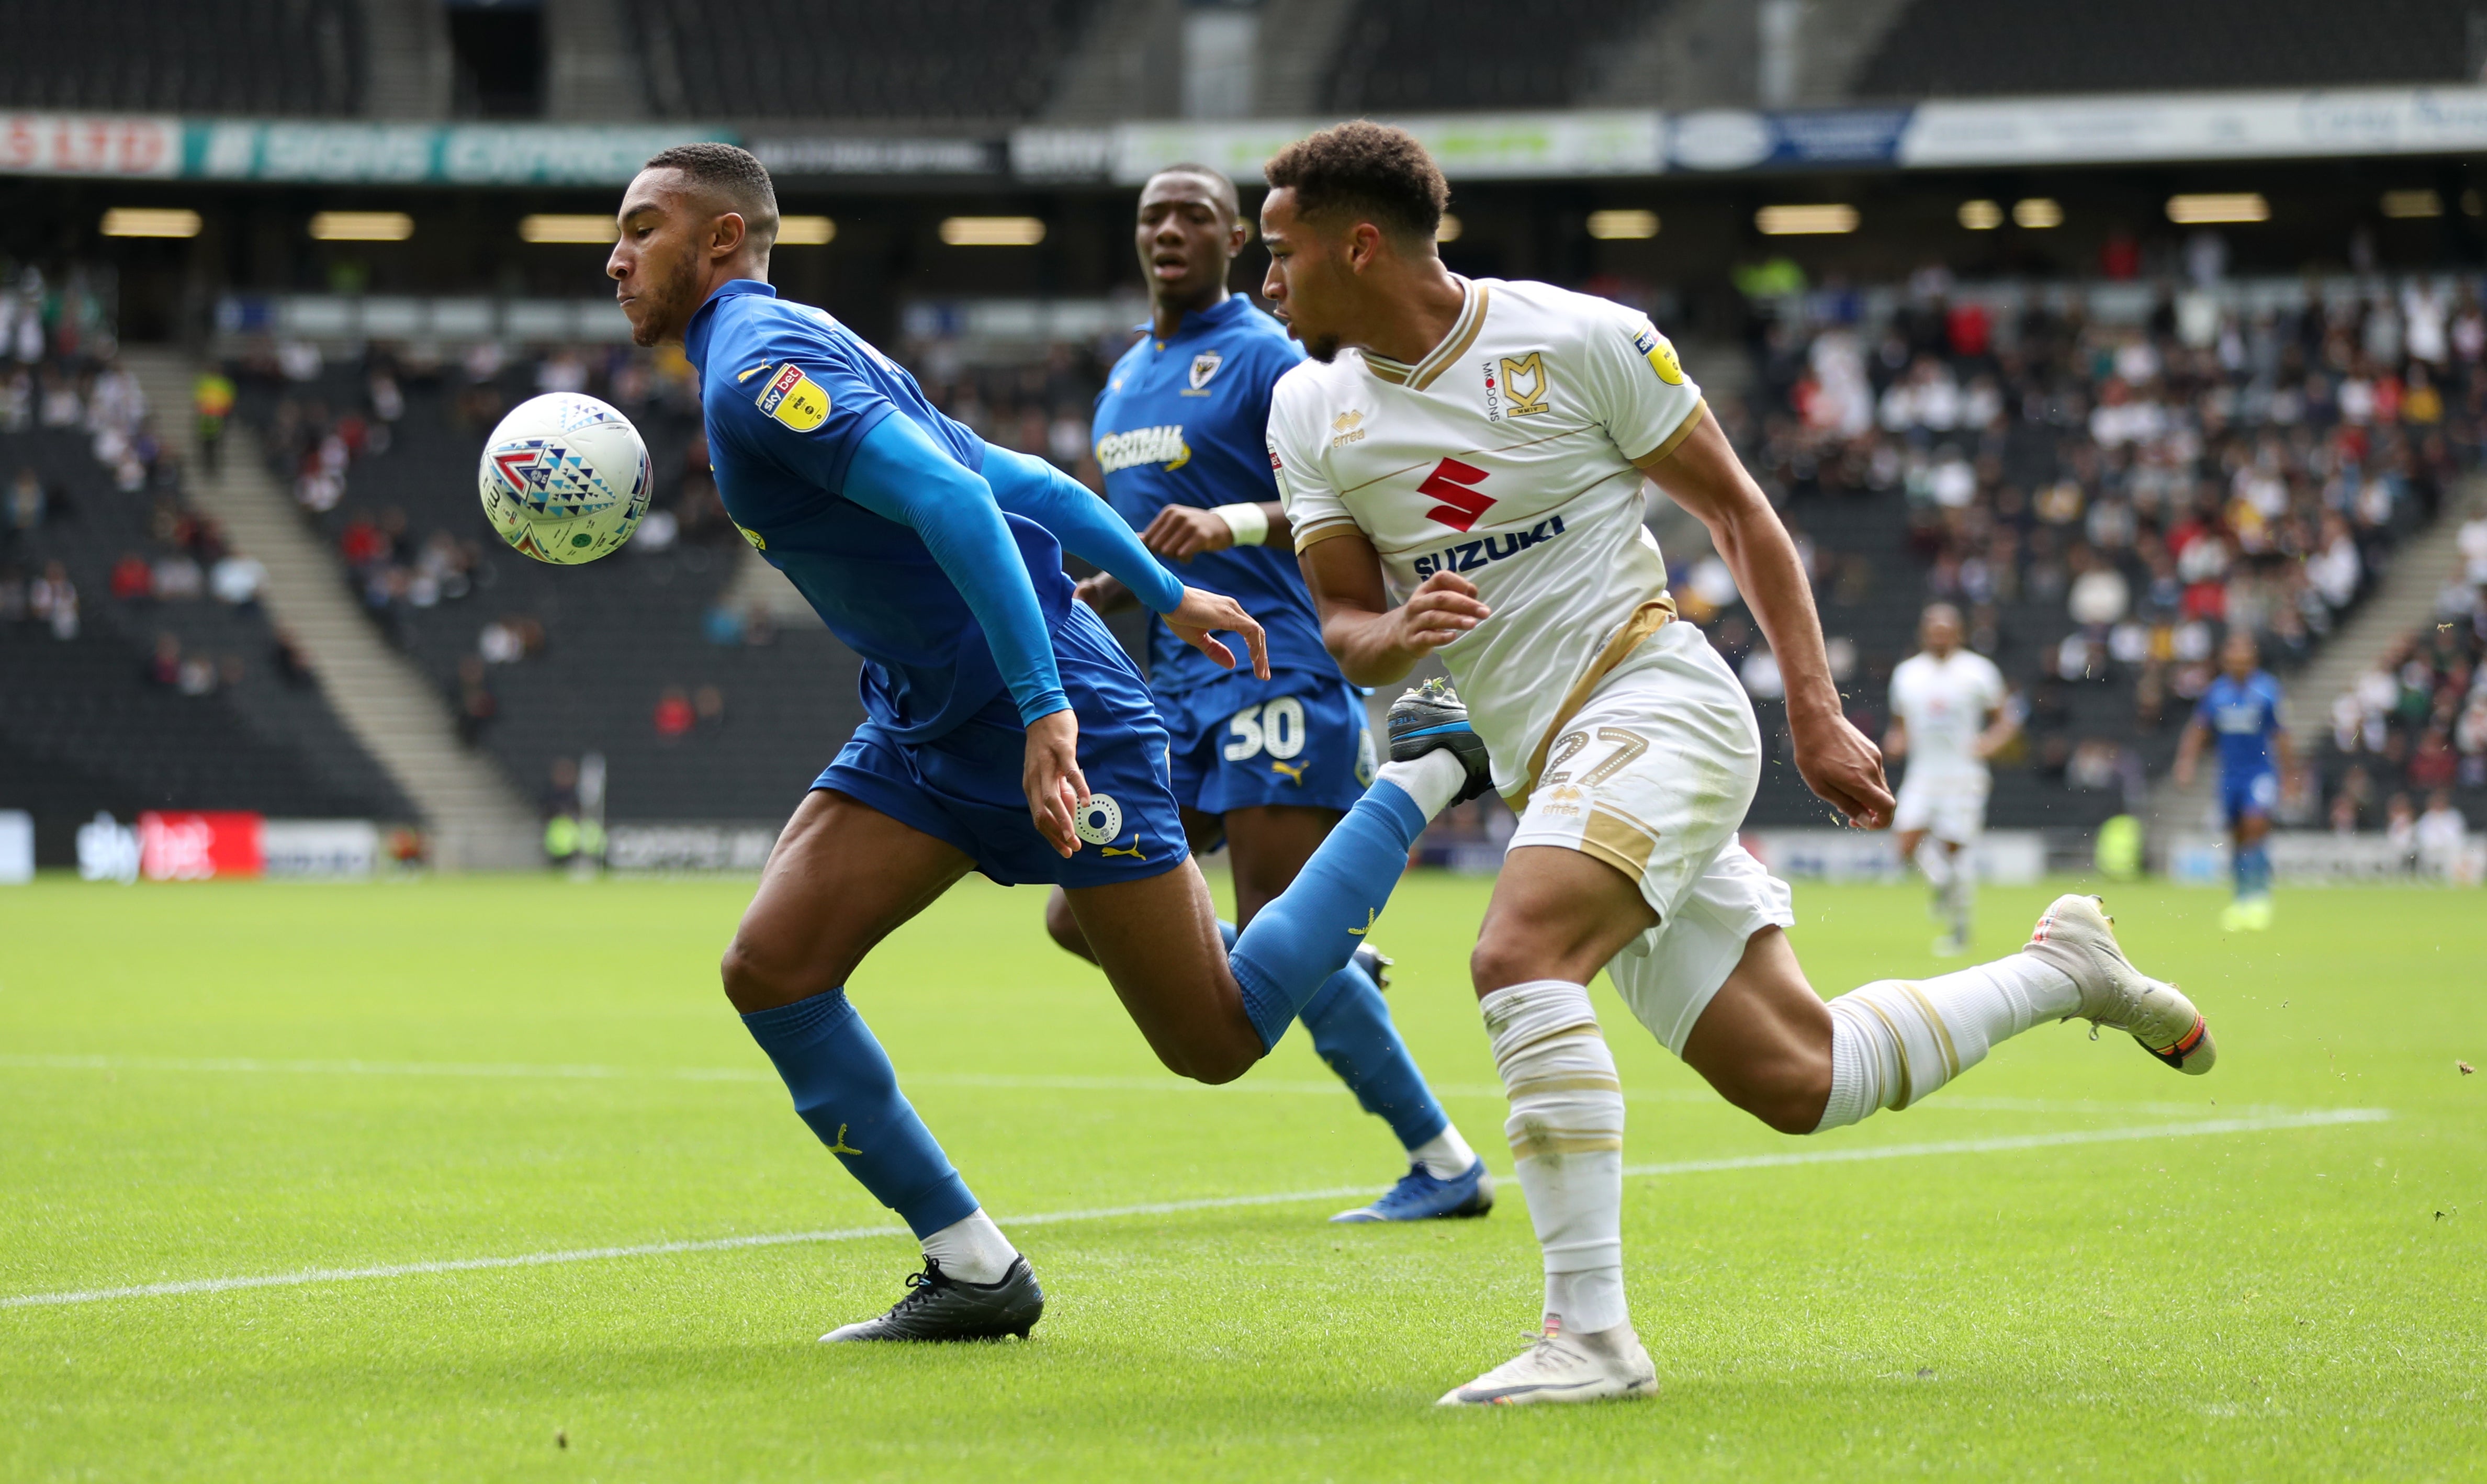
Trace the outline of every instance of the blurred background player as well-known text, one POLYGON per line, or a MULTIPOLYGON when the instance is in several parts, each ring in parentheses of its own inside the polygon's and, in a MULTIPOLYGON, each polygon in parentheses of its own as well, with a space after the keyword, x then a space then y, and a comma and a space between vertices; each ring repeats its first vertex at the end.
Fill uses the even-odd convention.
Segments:
MULTIPOLYGON (((1241 601, 1267 630, 1271 679, 1220 667, 1153 616, 1149 625, 1149 682, 1171 740, 1168 765, 1187 837, 1197 853, 1228 848, 1240 930, 1284 890, 1373 778, 1377 761, 1360 691, 1347 684, 1326 651, 1267 459, 1266 429, 1271 386, 1302 357, 1281 325, 1226 287, 1231 263, 1248 238, 1231 180, 1205 166, 1182 164, 1158 173, 1143 186, 1134 238, 1153 310, 1142 336, 1113 367, 1096 406, 1092 440, 1110 502, 1151 551, 1183 564, 1190 580, 1241 601)), ((1401 1220, 1483 1215, 1493 1204, 1492 1179, 1426 1084, 1395 1028, 1377 978, 1384 961, 1368 947, 1299 1013, 1318 1051, 1370 1112, 1386 1121, 1409 1155, 1409 1171, 1383 1196, 1333 1220, 1401 1220)), ((1062 889, 1048 899, 1048 931, 1068 951, 1095 960, 1062 889)), ((1104 613, 1137 607, 1140 600, 1110 574, 1083 581, 1078 595, 1104 613)))
POLYGON ((1897 665, 1890 684, 1890 722, 1884 744, 1886 759, 1907 759, 1906 774, 1897 792, 1893 820, 1897 852, 1916 864, 1934 888, 1933 913, 1945 930, 1933 949, 1939 957, 1962 957, 1970 948, 1976 870, 1972 848, 1982 830, 1991 783, 1987 761, 2015 736, 2019 725, 2007 709, 2008 687, 1995 663, 1962 647, 1963 626, 1958 609, 1946 602, 1927 607, 1920 626, 1921 652, 1897 665))
POLYGON ((1892 806, 1877 750, 1845 717, 1803 566, 1791 537, 1666 342, 1638 311, 1540 283, 1465 278, 1446 269, 1435 247, 1449 188, 1422 145, 1403 130, 1361 121, 1315 132, 1269 160, 1261 227, 1272 263, 1264 291, 1311 356, 1274 389, 1270 434, 1304 572, 1342 674, 1377 686, 1404 676, 1423 653, 1406 643, 1410 614, 1462 614, 1475 625, 1438 649, 1467 700, 1438 682, 1393 706, 1392 757, 1469 719, 1491 757, 1492 781, 1521 813, 1471 955, 1471 978, 1511 1110, 1505 1128, 1544 1265, 1542 1333, 1528 1351, 1442 1396, 1442 1405, 1506 1405, 1654 1395, 1658 1373, 1632 1326, 1623 1274, 1621 1190, 1625 1096, 1586 986, 1602 967, 1642 1023, 1725 1098, 1785 1134, 1820 1134, 1919 1102, 2015 1034, 2074 1016, 2130 1033, 2164 1065, 2199 1075, 2217 1055, 2202 1017, 2180 993, 2129 965, 2095 897, 2060 896, 2019 954, 1921 981, 1875 980, 1825 1005, 1787 942, 1792 896, 1737 839, 1761 773, 1761 734, 1746 691, 1697 627, 1676 621, 1663 557, 1643 524, 1645 476, 1704 523, 1782 665, 1797 769, 1812 790, 1861 827, 1886 826, 1892 806), (1401 716, 1429 698, 1441 722, 1402 732, 1401 716))
POLYGON ((786 1083, 799 1116, 868 1191, 906 1219, 926 1263, 888 1313, 832 1330, 824 1340, 955 1340, 1026 1334, 1045 1305, 1031 1267, 984 1210, 899 1087, 895 1070, 845 991, 870 950, 972 870, 1005 885, 1029 880, 1066 887, 1073 914, 1135 1024, 1169 1070, 1208 1082, 1231 1081, 1261 1060, 1359 946, 1430 817, 1474 784, 1469 762, 1448 749, 1385 769, 1289 890, 1228 951, 1164 774, 1167 741, 1139 673, 1061 570, 1065 549, 1117 575, 1188 641, 1232 663, 1211 630, 1244 635, 1266 675, 1262 628, 1232 600, 1182 585, 1098 499, 1048 462, 995 447, 932 408, 913 378, 823 311, 778 300, 767 275, 779 218, 773 185, 757 157, 729 144, 698 143, 660 151, 628 187, 606 270, 639 345, 680 343, 699 381, 710 460, 730 518, 864 661, 865 720, 813 785, 779 836, 720 966, 727 995, 786 1083))
POLYGON ((2277 680, 2259 666, 2259 647, 2250 630, 2232 628, 2222 649, 2222 670, 2207 688, 2180 739, 2173 773, 2179 786, 2191 786, 2206 737, 2217 734, 2221 814, 2231 838, 2234 900, 2222 916, 2226 931, 2268 930, 2273 920, 2271 867, 2266 840, 2284 781, 2295 775, 2294 749, 2283 720, 2284 696, 2277 680))

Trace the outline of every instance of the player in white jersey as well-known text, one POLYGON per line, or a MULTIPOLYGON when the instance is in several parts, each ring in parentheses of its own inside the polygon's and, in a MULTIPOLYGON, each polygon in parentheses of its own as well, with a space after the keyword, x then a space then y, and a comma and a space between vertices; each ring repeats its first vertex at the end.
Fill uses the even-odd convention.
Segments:
POLYGON ((1986 761, 2017 735, 2018 721, 2007 707, 2008 687, 1993 661, 1962 647, 1963 626, 1957 608, 1938 602, 1923 612, 1920 629, 1921 652, 1902 661, 1894 670, 1888 694, 1891 719, 1884 744, 1886 757, 1907 759, 1893 818, 1898 854, 1915 862, 1935 889, 1934 913, 1946 929, 1934 950, 1938 957, 1959 957, 1969 952, 1976 872, 1970 849, 1981 832, 1992 781, 1986 761))
MULTIPOLYGON (((1640 523, 1644 474, 1706 523, 1781 662, 1799 770, 1812 789, 1863 827, 1887 826, 1892 805, 1876 748, 1845 720, 1796 547, 1664 340, 1639 313, 1539 284, 1466 280, 1446 270, 1433 246, 1448 189, 1419 143, 1401 130, 1359 121, 1316 133, 1271 159, 1261 227, 1273 262, 1264 291, 1313 358, 1279 380, 1270 422, 1272 457, 1327 646, 1352 683, 1387 685, 1438 651, 1465 694, 1497 786, 1521 814, 1471 959, 1471 975, 1512 1110, 1505 1129, 1546 1264, 1543 1335, 1527 1353, 1444 1396, 1444 1404, 1519 1403, 1649 1394, 1657 1381, 1625 1304, 1620 1226, 1623 1094, 1585 985, 1604 966, 1635 1015, 1729 1100, 1787 1134, 1821 1132, 1917 1101, 2037 1021, 2080 1017, 2133 1033, 2162 1060, 2191 1073, 2208 1070, 2215 1049, 2192 1004, 2126 963, 2094 898, 2059 898, 2021 955, 1926 981, 1877 981, 1826 1005, 1811 990, 1785 938, 1791 896, 1736 840, 1760 772, 1760 739, 1748 699, 1700 631, 1675 619, 1658 550, 1640 523)), ((1432 697, 1440 723, 1393 730, 1393 756, 1473 744, 1445 690, 1432 697)))

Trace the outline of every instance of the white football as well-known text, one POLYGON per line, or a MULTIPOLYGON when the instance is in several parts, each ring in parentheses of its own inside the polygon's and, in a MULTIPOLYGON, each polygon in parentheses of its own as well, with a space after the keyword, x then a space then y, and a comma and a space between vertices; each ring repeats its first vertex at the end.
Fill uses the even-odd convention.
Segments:
POLYGON ((636 429, 623 413, 598 399, 574 393, 549 393, 521 403, 505 416, 486 443, 478 468, 479 490, 486 517, 508 546, 537 560, 559 565, 580 565, 607 554, 627 543, 648 507, 653 484, 650 457, 636 429))

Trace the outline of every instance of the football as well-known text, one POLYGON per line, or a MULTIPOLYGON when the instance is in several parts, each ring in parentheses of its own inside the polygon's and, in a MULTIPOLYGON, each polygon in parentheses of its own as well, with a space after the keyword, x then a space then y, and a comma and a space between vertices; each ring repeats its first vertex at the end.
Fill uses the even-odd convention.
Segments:
POLYGON ((629 540, 648 507, 653 484, 650 458, 638 431, 621 411, 593 397, 564 392, 538 396, 518 405, 502 419, 486 443, 478 467, 479 493, 487 518, 507 545, 537 560, 559 565, 585 564, 615 550, 629 540))

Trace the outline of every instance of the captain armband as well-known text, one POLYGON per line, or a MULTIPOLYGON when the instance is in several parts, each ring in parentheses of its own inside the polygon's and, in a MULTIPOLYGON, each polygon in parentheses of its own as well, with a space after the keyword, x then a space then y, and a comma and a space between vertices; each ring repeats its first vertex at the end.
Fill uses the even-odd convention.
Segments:
POLYGON ((1214 507, 1211 513, 1223 520, 1232 532, 1235 545, 1239 546, 1256 546, 1265 544, 1269 533, 1269 521, 1266 510, 1259 503, 1244 502, 1214 507))

